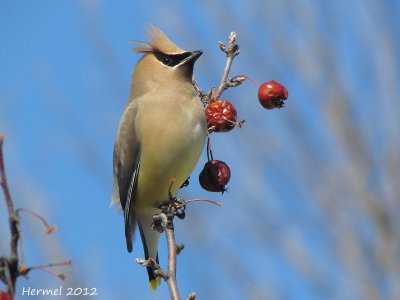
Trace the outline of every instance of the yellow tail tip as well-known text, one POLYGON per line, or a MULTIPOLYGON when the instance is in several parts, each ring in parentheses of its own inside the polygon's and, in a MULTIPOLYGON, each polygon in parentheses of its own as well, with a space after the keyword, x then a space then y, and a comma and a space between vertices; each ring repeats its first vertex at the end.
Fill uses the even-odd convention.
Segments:
POLYGON ((150 287, 153 292, 156 290, 157 286, 159 286, 161 283, 161 279, 162 278, 158 277, 155 279, 150 280, 150 287))
POLYGON ((156 290, 157 286, 157 281, 156 279, 152 279, 151 281, 150 279, 150 287, 153 292, 156 290))

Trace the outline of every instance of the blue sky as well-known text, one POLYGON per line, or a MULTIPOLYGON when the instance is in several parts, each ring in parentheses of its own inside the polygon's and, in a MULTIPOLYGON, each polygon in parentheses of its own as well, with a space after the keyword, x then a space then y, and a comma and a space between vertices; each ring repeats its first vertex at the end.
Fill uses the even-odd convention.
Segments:
MULTIPOLYGON (((200 188, 196 178, 206 160, 204 153, 193 174, 190 186, 181 192, 184 198, 210 198, 225 203, 221 209, 204 203, 190 204, 185 221, 177 221, 176 238, 187 246, 178 259, 178 281, 182 297, 194 291, 203 299, 362 299, 364 287, 372 283, 382 295, 392 295, 394 276, 400 272, 397 268, 386 276, 372 275, 375 267, 360 267, 379 241, 379 229, 361 201, 373 194, 390 221, 397 205, 395 184, 398 173, 389 167, 399 165, 398 94, 400 33, 399 4, 394 1, 337 1, 333 3, 314 1, 206 1, 202 2, 112 1, 2 1, 0 5, 0 66, 0 131, 5 134, 6 165, 11 189, 17 207, 27 207, 40 213, 60 228, 51 237, 44 236, 40 224, 26 215, 22 220, 27 265, 72 259, 74 267, 62 269, 68 279, 61 283, 47 274, 38 272, 19 280, 18 287, 97 287, 99 296, 95 299, 167 299, 168 291, 164 283, 156 294, 149 292, 145 271, 133 261, 143 255, 139 240, 132 256, 125 251, 122 216, 109 208, 112 180, 112 150, 115 132, 129 92, 130 74, 139 56, 131 52, 128 40, 144 40, 147 23, 155 23, 182 48, 205 51, 195 68, 195 77, 204 89, 218 84, 225 62, 224 55, 218 50, 217 41, 226 40, 230 31, 236 30, 241 51, 232 68, 232 74, 245 74, 259 81, 278 80, 288 88, 290 97, 284 110, 265 111, 258 103, 256 86, 250 82, 226 92, 223 97, 236 105, 240 119, 246 119, 245 128, 213 136, 213 155, 229 164, 233 173, 228 192, 223 195, 208 193, 200 188), (363 247, 350 245, 351 236, 341 234, 348 227, 363 247)), ((0 254, 8 251, 5 207, 0 200, 0 254)), ((160 254, 163 263, 166 259, 165 244, 161 242, 160 254)))

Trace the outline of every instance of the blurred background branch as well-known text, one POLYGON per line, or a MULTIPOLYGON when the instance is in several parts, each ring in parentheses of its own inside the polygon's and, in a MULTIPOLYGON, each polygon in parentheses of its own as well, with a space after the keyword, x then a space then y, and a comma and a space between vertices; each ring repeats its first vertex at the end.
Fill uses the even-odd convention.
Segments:
POLYGON ((0 257, 3 267, 0 277, 4 282, 7 286, 9 298, 14 300, 15 292, 16 280, 19 274, 18 265, 19 267, 18 244, 20 236, 20 229, 19 218, 14 209, 14 205, 11 196, 8 186, 7 181, 5 170, 3 153, 3 149, 4 135, 0 132, 0 184, 2 187, 7 208, 9 227, 10 232, 11 236, 10 243, 10 257, 0 257))
MULTIPOLYGON (((6 176, 3 149, 4 135, 0 132, 0 184, 2 188, 7 208, 10 234, 10 256, 0 256, 0 279, 7 287, 7 292, 8 296, 6 299, 15 300, 16 292, 16 281, 19 276, 25 276, 32 270, 42 270, 54 275, 64 281, 65 276, 51 271, 50 268, 61 266, 71 265, 71 261, 58 263, 28 267, 25 266, 25 255, 20 224, 20 220, 19 211, 24 211, 31 214, 45 224, 46 228, 46 234, 50 234, 55 228, 55 226, 51 226, 42 216, 28 209, 24 208, 14 209, 14 205, 8 185, 6 176), (21 249, 21 254, 17 253, 19 248, 21 249)), ((0 289, 0 296, 6 297, 3 293, 0 289)))

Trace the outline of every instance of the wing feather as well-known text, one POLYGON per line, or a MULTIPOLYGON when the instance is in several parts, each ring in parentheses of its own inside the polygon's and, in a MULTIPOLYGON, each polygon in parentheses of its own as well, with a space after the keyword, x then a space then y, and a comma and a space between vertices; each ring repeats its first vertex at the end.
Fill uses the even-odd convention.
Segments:
POLYGON ((131 209, 134 203, 134 194, 139 170, 140 160, 140 146, 135 131, 135 121, 137 113, 137 100, 129 103, 125 110, 120 122, 114 147, 114 155, 113 159, 114 169, 114 197, 114 201, 119 201, 124 212, 125 228, 125 232, 127 248, 130 253, 133 249, 133 245, 132 240, 134 236, 137 220, 135 214, 131 209))

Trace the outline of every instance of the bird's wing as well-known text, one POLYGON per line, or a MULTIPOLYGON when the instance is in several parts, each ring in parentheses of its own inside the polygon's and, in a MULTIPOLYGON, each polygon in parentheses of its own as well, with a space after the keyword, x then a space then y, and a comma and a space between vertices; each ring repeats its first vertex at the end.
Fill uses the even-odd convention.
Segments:
POLYGON ((135 101, 130 103, 125 110, 120 122, 114 147, 113 163, 114 165, 114 177, 113 200, 115 202, 120 202, 122 208, 124 212, 126 242, 128 251, 132 252, 133 248, 132 241, 135 231, 137 221, 134 213, 131 209, 133 203, 133 199, 140 163, 140 146, 135 131, 135 121, 137 113, 137 101, 135 101))

